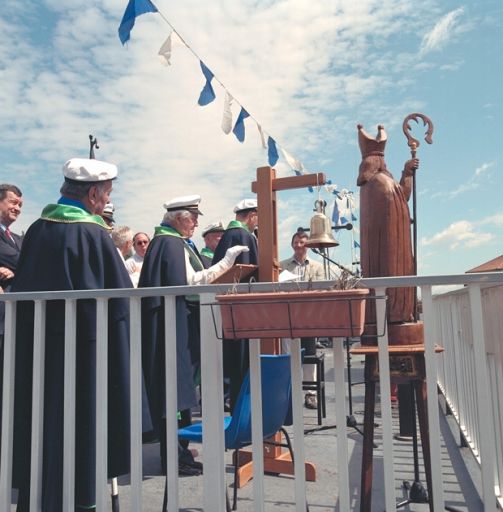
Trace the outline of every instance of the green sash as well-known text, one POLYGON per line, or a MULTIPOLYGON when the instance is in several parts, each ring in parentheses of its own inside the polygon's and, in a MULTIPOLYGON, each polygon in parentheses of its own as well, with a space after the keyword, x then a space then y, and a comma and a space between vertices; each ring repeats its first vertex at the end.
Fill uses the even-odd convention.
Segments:
POLYGON ((89 223, 96 224, 108 231, 112 230, 104 221, 101 216, 91 214, 79 207, 61 204, 48 204, 43 210, 41 214, 41 219, 53 222, 68 223, 89 223))
POLYGON ((209 249, 209 248, 206 247, 201 250, 201 255, 203 255, 212 260, 214 256, 214 252, 209 249))
POLYGON ((248 232, 251 233, 251 232, 247 225, 244 223, 240 221, 236 220, 231 220, 233 221, 230 221, 226 229, 236 228, 240 228, 244 229, 248 232))

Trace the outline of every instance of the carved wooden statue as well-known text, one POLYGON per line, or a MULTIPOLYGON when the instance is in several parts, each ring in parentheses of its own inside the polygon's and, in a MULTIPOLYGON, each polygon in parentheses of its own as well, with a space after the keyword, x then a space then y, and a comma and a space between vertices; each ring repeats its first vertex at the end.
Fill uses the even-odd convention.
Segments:
MULTIPOLYGON (((411 235, 411 219, 407 202, 411 196, 413 172, 418 168, 419 162, 416 158, 406 161, 400 182, 396 181, 388 170, 384 158, 384 152, 387 136, 383 126, 379 124, 377 138, 372 138, 365 132, 362 125, 358 125, 358 139, 362 157, 357 184, 361 188, 360 193, 361 266, 363 277, 415 275, 411 235)), ((414 288, 393 288, 387 290, 388 300, 388 322, 393 323, 410 322, 414 320, 414 288)), ((367 324, 375 324, 375 304, 371 301, 367 301, 369 305, 367 312, 367 324)))

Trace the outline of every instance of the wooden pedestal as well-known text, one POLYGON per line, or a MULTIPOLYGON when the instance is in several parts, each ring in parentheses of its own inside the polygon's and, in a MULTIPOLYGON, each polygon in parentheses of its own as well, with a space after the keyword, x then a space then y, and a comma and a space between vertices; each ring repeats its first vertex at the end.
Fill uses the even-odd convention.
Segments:
MULTIPOLYGON (((280 446, 268 445, 264 445, 264 472, 277 475, 282 474, 294 475, 294 465, 292 460, 288 451, 283 451, 280 446)), ((252 453, 247 450, 240 450, 239 454, 237 483, 237 487, 240 488, 247 484, 253 477, 253 470, 252 453)), ((316 481, 316 468, 314 464, 310 462, 305 462, 305 469, 306 481, 316 481)), ((272 440, 276 443, 281 443, 281 434, 278 433, 272 440)))
MULTIPOLYGON (((414 389, 420 433, 427 488, 430 493, 432 488, 429 437, 427 413, 427 396, 424 366, 424 344, 419 344, 407 345, 389 346, 390 360, 390 374, 392 383, 411 383, 414 389)), ((373 454, 376 384, 379 378, 378 365, 378 348, 374 346, 362 346, 351 350, 351 354, 365 354, 365 394, 364 427, 361 478, 361 491, 360 512, 371 512, 371 507, 373 472, 373 454)), ((429 503, 430 512, 434 512, 431 497, 429 503)), ((436 352, 442 352, 443 348, 436 346, 436 352)))

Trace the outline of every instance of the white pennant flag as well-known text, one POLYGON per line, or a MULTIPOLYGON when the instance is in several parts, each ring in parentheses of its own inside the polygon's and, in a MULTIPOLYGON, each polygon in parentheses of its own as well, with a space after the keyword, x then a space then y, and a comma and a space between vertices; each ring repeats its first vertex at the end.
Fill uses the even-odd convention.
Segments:
POLYGON ((171 56, 173 47, 180 46, 184 44, 176 32, 172 31, 168 37, 159 50, 158 55, 161 61, 165 65, 171 65, 171 56))
POLYGON ((305 169, 303 164, 297 159, 288 153, 285 149, 281 148, 282 153, 284 157, 284 158, 290 167, 294 170, 303 173, 301 174, 305 174, 305 169))
POLYGON ((221 128, 225 134, 229 134, 232 129, 232 113, 231 109, 233 98, 231 94, 227 90, 226 92, 224 103, 222 122, 221 128))
POLYGON ((261 125, 257 124, 257 126, 261 139, 262 147, 265 149, 267 149, 267 145, 265 140, 265 136, 263 131, 261 127, 261 125))

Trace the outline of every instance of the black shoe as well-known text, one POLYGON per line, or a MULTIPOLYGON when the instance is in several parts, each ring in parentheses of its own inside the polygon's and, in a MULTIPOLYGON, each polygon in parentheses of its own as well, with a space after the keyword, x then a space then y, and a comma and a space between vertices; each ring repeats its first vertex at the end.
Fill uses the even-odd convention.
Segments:
POLYGON ((186 464, 182 462, 179 462, 178 469, 178 475, 181 476, 198 476, 202 474, 202 470, 200 470, 193 466, 186 464))
POLYGON ((192 462, 188 464, 189 466, 199 470, 201 473, 202 475, 203 471, 203 465, 201 462, 194 460, 192 462))

